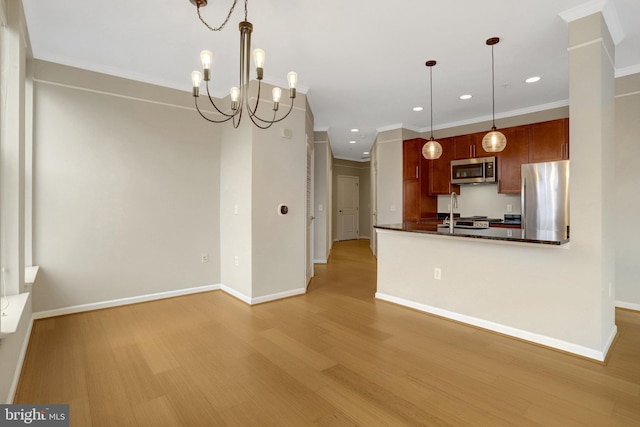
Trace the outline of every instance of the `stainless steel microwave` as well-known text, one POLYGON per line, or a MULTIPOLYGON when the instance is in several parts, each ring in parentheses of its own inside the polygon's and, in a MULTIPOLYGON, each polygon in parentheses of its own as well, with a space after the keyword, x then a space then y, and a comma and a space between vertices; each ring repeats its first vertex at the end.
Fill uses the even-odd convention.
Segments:
POLYGON ((484 157, 482 158, 475 158, 456 160, 451 161, 451 184, 457 184, 486 183, 493 183, 497 182, 497 170, 496 157, 484 157))

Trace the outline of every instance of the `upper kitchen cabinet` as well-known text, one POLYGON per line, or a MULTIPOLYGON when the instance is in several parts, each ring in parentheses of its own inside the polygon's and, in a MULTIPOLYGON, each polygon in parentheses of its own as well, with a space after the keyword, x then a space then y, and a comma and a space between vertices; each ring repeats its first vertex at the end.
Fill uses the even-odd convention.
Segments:
POLYGON ((450 161, 455 158, 454 157, 455 138, 446 138, 438 140, 442 147, 443 151, 441 157, 435 160, 427 160, 429 169, 428 194, 433 196, 438 195, 449 195, 452 191, 456 191, 459 195, 459 185, 450 185, 451 177, 450 161))
POLYGON ((534 163, 569 159, 569 119, 559 119, 550 121, 532 124, 529 127, 530 131, 529 146, 529 162, 534 163))
POLYGON ((504 194, 516 194, 521 192, 521 165, 528 163, 529 157, 529 131, 528 126, 518 126, 498 130, 506 136, 507 144, 505 148, 502 152, 496 153, 498 168, 498 192, 504 194))
POLYGON ((486 133, 476 133, 474 134, 470 134, 453 137, 454 143, 454 156, 451 160, 458 159, 462 159, 491 156, 491 154, 486 152, 482 147, 482 139, 486 133))

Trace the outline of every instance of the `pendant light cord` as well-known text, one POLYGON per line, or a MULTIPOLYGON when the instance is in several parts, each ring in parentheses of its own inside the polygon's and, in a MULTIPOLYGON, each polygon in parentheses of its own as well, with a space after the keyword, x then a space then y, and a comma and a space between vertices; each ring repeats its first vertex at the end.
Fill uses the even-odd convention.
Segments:
POLYGON ((430 118, 431 136, 431 140, 433 140, 433 99, 432 78, 432 66, 429 67, 430 75, 430 118))
POLYGON ((492 64, 492 115, 493 119, 492 120, 492 129, 496 129, 495 122, 495 85, 494 64, 494 46, 492 43, 491 47, 492 51, 491 50, 492 64))

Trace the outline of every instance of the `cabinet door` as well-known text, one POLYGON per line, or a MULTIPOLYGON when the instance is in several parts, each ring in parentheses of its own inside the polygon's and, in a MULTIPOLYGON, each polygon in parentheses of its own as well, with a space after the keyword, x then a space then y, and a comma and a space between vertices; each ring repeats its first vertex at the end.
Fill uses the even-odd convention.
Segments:
POLYGON ((451 159, 458 159, 477 158, 490 156, 494 155, 485 151, 482 147, 482 139, 487 132, 480 132, 478 133, 470 134, 453 137, 454 143, 454 157, 451 159))
POLYGON ((532 124, 530 126, 529 151, 529 161, 532 163, 552 161, 569 159, 568 118, 532 124))
POLYGON ((421 191, 420 176, 421 178, 420 167, 421 149, 423 144, 422 139, 403 140, 403 221, 419 221, 421 212, 420 207, 421 191))
POLYGON ((498 172, 498 182, 499 180, 498 192, 504 194, 516 194, 521 192, 521 165, 528 162, 529 147, 528 140, 529 133, 528 126, 519 126, 500 130, 505 136, 507 140, 507 144, 504 150, 497 154, 498 172))
POLYGON ((419 172, 420 162, 422 143, 423 139, 412 139, 410 140, 403 141, 403 180, 418 180, 420 175, 419 172))
POLYGON ((474 134, 469 134, 453 137, 454 156, 453 159, 465 159, 474 157, 475 145, 475 138, 474 134))
POLYGON ((450 179, 451 175, 450 168, 450 163, 454 156, 454 138, 444 138, 437 141, 442 145, 443 151, 441 157, 435 160, 428 160, 429 166, 429 195, 447 195, 454 191, 459 192, 459 186, 450 186, 450 179))

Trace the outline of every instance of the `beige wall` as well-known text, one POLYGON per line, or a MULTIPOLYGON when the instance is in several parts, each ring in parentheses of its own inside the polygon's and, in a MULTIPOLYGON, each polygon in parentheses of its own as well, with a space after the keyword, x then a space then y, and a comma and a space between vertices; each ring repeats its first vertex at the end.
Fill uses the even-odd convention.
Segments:
POLYGON ((640 73, 616 79, 616 115, 615 148, 615 185, 613 191, 615 195, 615 203, 616 281, 615 297, 617 306, 633 309, 640 310, 640 263, 638 259, 638 247, 640 239, 640 200, 637 196, 640 185, 640 169, 637 164, 640 157, 640 91, 640 73))
POLYGON ((314 132, 314 214, 315 218, 314 223, 314 261, 318 263, 326 263, 329 257, 332 240, 332 219, 331 215, 332 211, 332 155, 328 133, 324 132, 314 132))
POLYGON ((189 105, 192 99, 188 93, 135 82, 45 62, 37 61, 35 66, 34 135, 34 248, 33 261, 42 267, 33 294, 35 312, 77 306, 125 298, 220 283, 219 210, 220 143, 217 128, 202 120, 189 105), (209 263, 201 263, 201 253, 208 253, 209 263))

